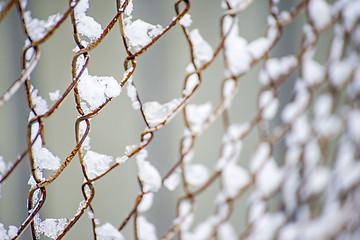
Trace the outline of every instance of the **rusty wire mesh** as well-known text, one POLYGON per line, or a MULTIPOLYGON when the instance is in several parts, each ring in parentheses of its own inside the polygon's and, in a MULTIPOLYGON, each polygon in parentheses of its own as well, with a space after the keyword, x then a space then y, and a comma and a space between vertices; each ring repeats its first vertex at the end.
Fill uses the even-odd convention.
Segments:
MULTIPOLYGON (((78 34, 79 22, 74 10, 80 1, 70 0, 67 9, 58 15, 54 24, 45 29, 41 38, 34 39, 26 15, 28 10, 24 1, 12 0, 2 5, 0 16, 2 22, 13 10, 19 18, 26 41, 21 55, 22 69, 19 76, 7 90, 1 88, 0 109, 9 103, 20 88, 24 87, 30 115, 26 132, 27 145, 13 164, 1 159, 6 168, 1 173, 1 185, 5 186, 22 162, 29 162, 33 183, 27 198, 28 218, 4 231, 5 237, 17 239, 30 227, 33 240, 43 235, 58 239, 65 237, 70 230, 77 231, 76 224, 80 218, 90 218, 87 232, 93 232, 94 239, 122 238, 110 229, 101 228, 96 214, 104 209, 96 209, 91 202, 104 196, 95 195, 95 183, 137 158, 153 167, 146 159, 146 149, 150 146, 156 134, 166 128, 172 119, 181 119, 184 132, 177 142, 162 143, 165 149, 168 144, 180 146, 180 152, 172 166, 160 173, 162 177, 160 189, 144 187, 148 182, 139 170, 137 178, 139 194, 134 198, 134 206, 127 210, 128 214, 111 223, 121 233, 127 228, 129 239, 151 239, 152 219, 142 218, 144 206, 140 209, 141 203, 167 186, 170 190, 177 188, 171 201, 175 201, 170 226, 165 232, 157 232, 157 237, 164 239, 306 239, 357 239, 360 235, 360 165, 359 161, 360 151, 360 69, 359 65, 360 33, 359 3, 355 1, 338 1, 306 0, 287 3, 291 7, 280 9, 278 0, 261 1, 268 17, 264 34, 253 39, 240 38, 238 27, 241 17, 256 1, 222 1, 223 9, 219 16, 219 26, 212 26, 219 34, 210 57, 203 57, 198 42, 191 36, 196 33, 188 22, 181 23, 181 19, 188 17, 198 1, 180 0, 174 3, 174 16, 160 32, 152 37, 150 42, 136 49, 129 46, 129 33, 124 30, 126 9, 132 1, 116 1, 114 14, 98 38, 90 39, 78 34), (119 157, 99 172, 92 173, 85 159, 91 148, 86 139, 92 127, 90 120, 97 117, 118 98, 108 96, 94 109, 89 107, 79 92, 79 83, 86 72, 93 51, 102 45, 110 32, 116 32, 123 39, 117 43, 123 47, 127 55, 118 61, 118 70, 124 78, 117 84, 133 93, 131 102, 140 113, 145 126, 136 143, 129 142, 126 151, 116 149, 119 157), (177 79, 183 78, 183 88, 167 108, 169 112, 159 121, 153 121, 135 84, 143 79, 136 78, 137 61, 171 31, 182 31, 191 63, 183 76, 173 76, 177 79), (77 46, 71 62, 71 78, 62 81, 62 92, 50 108, 41 109, 36 88, 42 89, 29 77, 41 62, 41 48, 67 22, 71 22, 73 41, 77 46), (70 164, 80 164, 84 181, 81 187, 83 198, 73 216, 52 221, 55 234, 48 229, 40 229, 51 221, 41 220, 38 214, 46 208, 47 188, 57 181, 70 164), (46 151, 45 136, 49 130, 45 121, 55 116, 65 101, 71 101, 79 117, 74 119, 76 144, 55 170, 50 168, 43 177, 44 166, 39 166, 36 150, 46 151), (214 109, 198 106, 191 103, 195 94, 203 91, 202 84, 207 81, 205 74, 208 69, 220 64, 225 77, 211 82, 218 90, 220 101, 208 96, 214 104, 214 109), (206 166, 197 163, 202 161, 196 158, 197 144, 205 133, 218 122, 222 133, 210 148, 217 148, 218 155, 206 160, 206 166), (244 78, 257 67, 260 85, 256 85, 257 98, 247 102, 254 109, 250 114, 239 108, 237 94, 243 91, 244 81, 258 81, 244 78), (298 29, 299 45, 294 53, 276 54, 274 48, 281 48, 286 27, 298 29), (198 208, 207 202, 211 202, 203 218, 197 221, 198 227, 191 225, 198 208), (240 152, 252 133, 255 137, 255 144, 245 145, 253 155, 244 159, 240 152), (198 200, 211 188, 215 188, 215 197, 202 201, 198 200), (246 113, 245 120, 240 122, 233 116, 242 112, 246 113), (240 213, 246 221, 241 225, 237 217, 240 213), (285 93, 289 95, 288 99, 279 99, 285 93), (322 16, 324 8, 331 12, 322 16), (196 113, 200 121, 193 120, 196 113), (179 186, 173 185, 176 180, 180 182, 179 186)), ((115 210, 123 205, 106 206, 115 210)), ((115 182, 126 187, 127 182, 115 182)), ((59 81, 55 75, 50 81, 59 81)), ((107 186, 113 191, 118 191, 112 186, 107 186)), ((111 124, 120 124, 113 119, 111 124)))

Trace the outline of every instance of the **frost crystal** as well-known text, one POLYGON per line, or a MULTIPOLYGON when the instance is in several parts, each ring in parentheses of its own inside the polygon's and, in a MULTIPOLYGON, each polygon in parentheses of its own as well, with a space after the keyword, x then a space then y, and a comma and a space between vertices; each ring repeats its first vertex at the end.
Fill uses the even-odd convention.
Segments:
POLYGON ((109 169, 110 165, 110 164, 113 160, 113 157, 102 154, 97 153, 89 150, 90 151, 87 151, 84 157, 84 163, 86 167, 86 171, 89 178, 94 178, 100 175, 109 169))
POLYGON ((97 227, 96 228, 95 230, 97 234, 97 239, 102 240, 124 240, 124 238, 122 234, 111 224, 110 223, 106 223, 101 226, 97 227))
POLYGON ((96 22, 94 18, 86 15, 86 13, 89 7, 89 0, 80 0, 76 7, 74 11, 77 25, 77 29, 80 34, 87 37, 92 41, 93 41, 100 37, 103 31, 101 25, 97 22, 96 22))

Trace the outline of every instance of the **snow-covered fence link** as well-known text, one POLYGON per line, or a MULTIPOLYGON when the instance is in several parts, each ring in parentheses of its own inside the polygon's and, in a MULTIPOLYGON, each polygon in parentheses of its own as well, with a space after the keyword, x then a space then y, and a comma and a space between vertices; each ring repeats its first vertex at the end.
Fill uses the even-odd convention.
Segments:
MULTIPOLYGON (((27 200, 28 217, 21 222, 6 226, 0 223, 0 239, 19 239, 28 228, 34 240, 46 236, 53 239, 63 239, 71 231, 86 231, 75 229, 79 219, 90 218, 87 231, 96 239, 146 239, 277 239, 360 239, 360 67, 359 63, 360 39, 360 3, 356 0, 307 0, 286 2, 277 0, 262 1, 244 0, 202 1, 184 0, 174 1, 174 15, 165 25, 151 24, 141 19, 134 19, 135 0, 117 0, 106 27, 86 13, 91 7, 88 0, 70 0, 65 10, 42 21, 35 17, 27 0, 10 0, 0 4, 0 22, 14 12, 20 19, 25 41, 21 54, 22 68, 17 79, 6 89, 1 89, 0 113, 21 88, 25 89, 29 112, 26 136, 27 144, 16 159, 5 159, 0 155, 0 183, 3 188, 22 162, 30 162, 30 188, 27 200), (136 83, 145 80, 136 76, 138 61, 172 31, 181 31, 190 60, 182 76, 172 76, 178 79, 183 78, 183 88, 166 103, 159 103, 154 95, 154 101, 144 101, 136 83), (119 149, 116 157, 100 153, 91 148, 90 138, 91 122, 119 97, 124 87, 132 107, 146 125, 137 142, 130 142, 124 151, 119 149), (71 79, 48 79, 62 82, 62 91, 51 92, 52 106, 40 94, 41 84, 36 84, 30 76, 41 62, 42 45, 53 39, 55 33, 70 22, 72 27, 68 35, 73 37, 73 59, 64 64, 71 65, 71 79), (135 161, 137 165, 138 194, 126 216, 119 216, 117 222, 106 223, 96 214, 104 209, 95 208, 93 200, 102 196, 96 194, 96 182, 108 177, 113 171, 135 161), (55 216, 43 218, 39 215, 47 206, 47 189, 59 179, 70 165, 81 163, 79 174, 85 179, 81 187, 83 199, 72 216, 61 218, 55 216), (45 136, 49 130, 45 121, 55 117, 65 100, 71 101, 78 116, 73 121, 75 128, 75 143, 64 159, 55 155, 45 144, 45 136), (170 168, 160 172, 150 160, 155 153, 148 151, 156 135, 176 117, 182 122, 183 134, 177 141, 163 144, 164 148, 169 145, 179 145, 180 153, 170 168), (94 76, 90 74, 91 52, 105 44, 109 33, 119 34, 118 46, 125 50, 126 56, 118 59, 118 70, 123 77, 119 82, 113 76, 94 76), (192 7, 203 3, 203 12, 211 4, 222 5, 218 16, 218 26, 208 26, 218 32, 218 39, 206 39, 193 21, 192 7), (245 38, 240 27, 241 17, 255 4, 261 4, 267 16, 263 34, 252 39, 245 38), (159 198, 161 190, 173 194, 169 201, 175 201, 171 214, 175 216, 166 231, 161 232, 147 213, 159 198), (212 139, 219 153, 204 161, 196 157, 201 136, 216 126, 223 131, 219 139, 212 139), (195 94, 205 91, 202 85, 211 77, 205 73, 216 65, 224 77, 212 81, 221 99, 214 100, 212 94, 202 94, 210 100, 204 104, 194 104, 195 94), (238 107, 239 93, 243 91, 245 81, 256 81, 255 98, 246 102, 254 109, 248 112, 238 107), (293 53, 280 53, 287 29, 297 29, 291 33, 300 42, 293 53), (199 218, 197 210, 205 202, 211 202, 204 216, 199 218), (199 199, 212 189, 216 195, 203 202, 199 199), (245 78, 258 67, 257 78, 245 78), (239 113, 245 114, 243 121, 235 120, 239 113), (251 153, 249 157, 243 154, 245 146, 251 153)), ((122 205, 106 206, 113 210, 122 209, 122 205)), ((127 186, 127 182, 116 182, 117 185, 127 186)))

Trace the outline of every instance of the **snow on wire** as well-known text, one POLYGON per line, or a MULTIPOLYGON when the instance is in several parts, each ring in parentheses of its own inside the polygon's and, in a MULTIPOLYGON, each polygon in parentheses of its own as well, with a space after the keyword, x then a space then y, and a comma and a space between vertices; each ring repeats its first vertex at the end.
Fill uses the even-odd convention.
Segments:
MULTIPOLYGON (((26 145, 15 161, 0 151, 0 202, 9 194, 9 179, 19 171, 19 164, 27 159, 30 164, 28 181, 29 193, 27 199, 27 218, 20 222, 0 223, 0 239, 19 239, 26 234, 31 234, 34 240, 42 238, 61 239, 71 232, 86 232, 98 239, 137 239, 146 240, 178 238, 188 240, 215 239, 360 239, 360 5, 357 0, 304 0, 283 5, 284 1, 222 0, 216 15, 198 14, 197 6, 206 11, 210 3, 188 0, 174 1, 175 11, 174 16, 161 23, 154 23, 142 18, 132 18, 142 6, 131 0, 117 0, 113 12, 106 13, 107 25, 90 12, 97 11, 88 0, 73 0, 59 13, 50 13, 45 20, 36 17, 36 9, 25 0, 0 3, 0 24, 4 24, 12 11, 20 18, 25 40, 21 54, 22 68, 18 77, 5 91, 1 91, 0 104, 1 118, 8 114, 6 105, 10 105, 20 86, 24 86, 28 110, 26 132, 26 145), (144 53, 154 51, 174 32, 182 35, 171 47, 184 46, 188 56, 181 66, 182 75, 171 74, 171 81, 183 80, 182 88, 176 93, 164 88, 172 97, 165 102, 153 88, 146 95, 142 82, 157 81, 156 77, 137 74, 141 68, 144 53), (128 103, 135 113, 144 128, 136 142, 129 141, 124 149, 115 148, 116 156, 112 156, 96 144, 92 131, 97 130, 96 118, 115 101, 128 103), (138 186, 126 216, 118 215, 116 221, 103 217, 94 200, 96 190, 101 188, 100 179, 110 178, 115 169, 125 168, 134 161, 137 170, 131 173, 138 186), (57 64, 71 65, 70 74, 46 79, 62 84, 60 89, 49 91, 50 102, 42 95, 44 90, 40 77, 32 72, 44 63, 40 54, 46 43, 60 36, 56 34, 59 29, 66 31, 63 22, 71 22, 72 30, 66 33, 73 38, 73 59, 66 63, 58 61, 57 64), (80 207, 69 216, 52 216, 48 202, 51 187, 55 181, 61 183, 64 170, 79 163, 82 169, 77 173, 84 181, 78 184, 84 199, 75 203, 80 207), (54 144, 46 141, 52 127, 46 120, 56 118, 58 112, 64 109, 65 102, 73 104, 73 114, 68 115, 75 125, 75 142, 70 153, 58 153, 54 144), (123 48, 126 55, 118 55, 117 75, 97 76, 91 63, 93 50, 105 46, 110 32, 118 35, 117 47, 123 48), (152 149, 153 141, 164 128, 172 128, 172 121, 181 130, 176 142, 163 142, 161 151, 152 149), (250 39, 243 24, 256 27, 255 21, 261 21, 264 32, 250 39), (219 35, 214 39, 210 38, 199 18, 210 24, 215 17, 219 24, 210 28, 219 35), (163 208, 173 212, 166 213, 171 220, 159 220, 153 209, 164 202, 163 208), (179 154, 171 159, 164 159, 163 150, 179 144, 179 154), (285 48, 290 29, 298 40, 294 49, 285 48), (87 219, 91 222, 86 230, 77 228, 79 219, 87 219), (242 12, 249 12, 258 19, 244 19, 242 12), (219 93, 215 97, 206 84, 211 84, 219 93), (129 99, 123 100, 121 93, 125 86, 129 99), (252 12, 256 4, 262 9, 252 12)), ((120 191, 121 195, 129 184, 127 179, 106 186, 108 191, 120 191)), ((130 128, 131 123, 122 123, 126 118, 109 118, 110 125, 120 125, 130 128)), ((125 207, 120 204, 105 207, 113 212, 125 207)), ((162 11, 160 2, 151 3, 156 11, 162 11)), ((10 36, 17 28, 10 28, 3 33, 10 36)), ((165 60, 172 63, 181 55, 165 60)), ((10 142, 3 133, 0 141, 10 142)), ((113 130, 110 134, 127 138, 113 130)), ((123 109, 115 109, 124 115, 128 113, 123 109)), ((60 45, 61 51, 72 51, 60 45)), ((1 213, 0 222, 6 222, 1 213)), ((164 75, 170 68, 161 70, 164 75)))

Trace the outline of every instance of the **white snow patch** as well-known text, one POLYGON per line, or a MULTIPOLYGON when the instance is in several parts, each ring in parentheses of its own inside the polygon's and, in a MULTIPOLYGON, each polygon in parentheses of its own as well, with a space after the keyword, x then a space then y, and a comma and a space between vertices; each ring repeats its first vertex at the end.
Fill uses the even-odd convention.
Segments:
POLYGON ((129 156, 139 147, 135 144, 131 144, 133 145, 127 145, 125 148, 125 155, 129 156))
POLYGON ((188 74, 191 74, 188 78, 186 82, 186 85, 184 91, 183 89, 183 94, 186 96, 190 95, 193 91, 196 86, 200 84, 199 78, 197 74, 193 72, 195 72, 195 70, 194 66, 191 62, 185 69, 188 74))
POLYGON ((127 94, 129 98, 130 98, 132 102, 132 106, 134 110, 139 110, 140 108, 140 102, 138 101, 137 94, 137 90, 133 84, 132 85, 132 80, 130 80, 127 85, 127 94))
POLYGON ((89 0, 80 0, 74 10, 76 23, 77 23, 77 29, 79 33, 80 34, 87 37, 92 41, 98 39, 101 35, 103 31, 101 25, 97 22, 96 22, 94 18, 86 15, 86 13, 89 7, 89 0))
POLYGON ((0 239, 7 240, 13 239, 16 235, 17 237, 18 228, 17 226, 11 225, 10 224, 8 231, 5 227, 3 223, 0 223, 0 239))
POLYGON ((158 238, 156 234, 156 229, 154 225, 147 220, 145 216, 138 216, 137 219, 137 227, 139 240, 157 240, 158 238))
POLYGON ((258 171, 259 169, 270 156, 270 150, 271 152, 270 145, 270 144, 266 142, 263 142, 259 144, 254 153, 250 161, 250 167, 251 173, 254 173, 258 171))
POLYGON ((4 157, 0 155, 0 178, 4 173, 5 175, 5 173, 8 169, 7 164, 4 159, 4 157))
POLYGON ((287 104, 284 109, 281 113, 281 118, 284 123, 289 123, 295 119, 304 109, 308 103, 310 99, 310 95, 309 91, 304 84, 299 78, 296 82, 295 87, 294 89, 296 93, 294 101, 287 104))
POLYGON ((236 233, 233 227, 229 222, 224 222, 226 223, 221 224, 218 230, 218 239, 221 240, 237 240, 238 238, 236 233))
POLYGON ((261 192, 264 196, 269 197, 280 185, 283 178, 283 173, 282 169, 278 167, 274 159, 270 157, 266 162, 263 167, 258 174, 256 178, 256 184, 257 190, 261 192))
POLYGON ((185 170, 185 177, 188 183, 195 186, 199 186, 203 184, 208 180, 209 172, 207 168, 204 165, 200 164, 186 164, 185 167, 184 172, 185 170))
POLYGON ((271 43, 270 39, 263 37, 259 37, 261 38, 256 39, 249 43, 248 48, 248 49, 250 53, 254 59, 258 59, 262 57, 266 52, 270 50, 271 43))
POLYGON ((150 162, 146 161, 147 155, 147 151, 143 149, 143 150, 140 151, 136 157, 137 161, 138 171, 138 175, 143 185, 143 191, 146 192, 148 191, 155 192, 159 191, 161 187, 162 181, 161 177, 158 171, 150 162))
MULTIPOLYGON (((34 105, 36 113, 39 115, 45 114, 48 110, 48 105, 46 100, 40 96, 38 96, 38 89, 35 89, 34 86, 31 85, 30 87, 30 91, 31 95, 32 103, 34 105)), ((33 116, 29 116, 29 120, 30 120, 35 116, 31 115, 33 116)))
POLYGON ((137 210, 141 213, 148 211, 151 207, 153 203, 153 201, 154 193, 150 192, 145 194, 144 194, 140 203, 138 206, 137 210))
POLYGON ((349 80, 350 77, 355 68, 358 64, 359 63, 358 58, 355 54, 351 54, 350 56, 345 59, 341 61, 337 61, 332 63, 329 69, 329 77, 330 81, 334 86, 339 88, 343 86, 345 82, 345 81, 349 80))
POLYGON ((311 0, 308 6, 309 16, 313 23, 316 29, 319 31, 323 29, 329 24, 330 24, 332 16, 331 15, 331 6, 324 0, 311 0))
POLYGON ((68 224, 69 222, 69 220, 64 218, 58 219, 51 218, 47 218, 39 224, 38 229, 37 227, 38 234, 44 234, 48 237, 54 239, 55 239, 58 237, 68 224))
POLYGON ((89 178, 94 178, 102 174, 107 171, 110 167, 110 163, 113 161, 113 157, 102 154, 89 150, 85 153, 84 159, 84 163, 86 168, 86 172, 89 178))
MULTIPOLYGON (((348 85, 347 90, 348 95, 352 98, 356 98, 356 96, 360 95, 360 67, 357 67, 357 68, 354 73, 354 76, 352 80, 348 85)), ((359 41, 360 39, 360 26, 359 28, 359 41)))
POLYGON ((328 92, 317 97, 314 104, 313 112, 317 119, 318 118, 324 118, 328 117, 331 113, 333 104, 333 97, 328 92))
POLYGON ((185 14, 181 20, 179 22, 182 26, 186 27, 190 27, 192 22, 191 15, 187 13, 188 14, 185 14))
POLYGON ((268 213, 262 216, 259 220, 254 226, 252 233, 248 238, 248 239, 253 240, 261 239, 262 240, 270 240, 275 238, 275 234, 279 227, 283 224, 286 219, 285 215, 283 213, 277 212, 279 213, 268 213))
POLYGON ((318 167, 314 169, 313 169, 310 174, 307 178, 306 180, 306 184, 301 189, 300 194, 302 199, 306 199, 310 196, 314 194, 317 194, 323 191, 328 184, 330 179, 330 174, 331 174, 329 169, 325 167, 318 167))
POLYGON ((289 170, 286 174, 286 178, 283 183, 282 188, 282 197, 285 207, 285 211, 290 213, 291 212, 295 211, 297 206, 298 190, 300 183, 300 177, 298 172, 299 171, 294 169, 290 173, 289 170))
POLYGON ((96 230, 97 236, 97 238, 100 240, 124 240, 124 238, 122 234, 111 224, 110 223, 106 223, 101 226, 96 227, 95 232, 96 230))
POLYGON ((360 110, 354 110, 349 113, 347 122, 348 132, 349 136, 358 144, 360 144, 360 110))
POLYGON ((250 69, 250 65, 252 58, 248 48, 247 40, 239 36, 239 31, 238 26, 236 21, 233 26, 232 26, 232 22, 235 21, 232 17, 226 16, 224 19, 223 26, 225 33, 230 30, 231 31, 225 41, 225 54, 227 58, 230 72, 229 74, 236 75, 242 74, 250 69), (230 29, 231 25, 233 28, 230 29))
POLYGON ((75 17, 77 25, 77 29, 80 34, 87 37, 92 41, 100 37, 103 31, 101 25, 97 22, 96 22, 94 18, 86 15, 86 13, 89 7, 89 0, 81 0, 77 5, 75 8, 74 13, 75 11, 75 17))
POLYGON ((164 184, 164 185, 167 189, 171 191, 175 190, 175 189, 178 185, 179 184, 181 179, 180 172, 179 168, 177 168, 169 177, 165 179, 164 184))
POLYGON ((324 78, 325 73, 324 68, 321 64, 316 61, 312 59, 313 53, 313 51, 306 53, 303 58, 302 70, 302 74, 305 82, 310 86, 316 85, 322 82, 324 78))
POLYGON ((211 60, 213 56, 213 51, 211 47, 203 38, 200 34, 199 29, 195 29, 190 32, 189 36, 190 40, 193 45, 193 52, 195 59, 195 64, 197 68, 199 68, 203 66, 203 65, 211 60))
POLYGON ((262 109, 262 117, 266 120, 270 120, 274 118, 277 112, 279 104, 279 100, 275 97, 273 92, 269 90, 262 92, 259 99, 259 108, 262 109))
POLYGON ((253 223, 258 220, 261 216, 265 214, 266 209, 266 205, 265 201, 258 199, 256 199, 251 201, 251 204, 249 208, 248 221, 249 223, 253 223))
POLYGON ((294 121, 292 125, 291 130, 286 136, 286 142, 287 146, 298 145, 305 144, 309 139, 311 134, 311 130, 306 114, 302 114, 297 118, 294 121))
POLYGON ((156 101, 151 102, 147 102, 143 104, 143 111, 147 121, 149 123, 150 127, 154 127, 163 122, 172 114, 179 105, 181 103, 181 99, 177 98, 179 99, 174 99, 171 101, 165 104, 161 104, 156 101))
POLYGON ((186 107, 186 113, 187 119, 191 125, 191 127, 192 131, 196 131, 200 130, 201 126, 210 115, 212 110, 212 106, 211 102, 207 102, 207 103, 199 105, 192 104, 188 104, 186 107))
POLYGON ((292 55, 288 55, 280 58, 270 58, 266 60, 265 64, 264 69, 262 69, 259 75, 259 80, 262 85, 267 85, 272 81, 277 80, 279 77, 288 73, 296 66, 298 62, 296 57, 292 55))
POLYGON ((356 1, 347 1, 344 9, 342 12, 342 16, 344 21, 345 28, 349 31, 354 27, 360 16, 360 4, 356 1))
POLYGON ((136 52, 138 51, 150 43, 153 39, 154 38, 159 35, 163 32, 163 28, 161 25, 157 24, 158 25, 153 25, 144 21, 140 19, 138 19, 133 22, 128 23, 130 24, 125 24, 124 29, 126 38, 128 39, 129 46, 131 50, 131 51, 136 52))
POLYGON ((191 214, 192 208, 192 206, 189 200, 183 200, 185 201, 181 201, 179 208, 179 217, 175 219, 174 218, 173 224, 177 224, 181 221, 183 221, 180 227, 182 231, 188 231, 188 230, 193 222, 194 218, 194 214, 192 212, 191 214))
POLYGON ((113 77, 101 76, 103 77, 93 76, 89 75, 87 69, 81 76, 78 86, 80 98, 88 104, 90 109, 94 110, 99 107, 109 98, 113 98, 119 96, 121 92, 121 88, 117 81, 113 77))
POLYGON ((184 240, 204 240, 209 238, 215 225, 217 222, 217 221, 216 217, 213 216, 209 217, 209 218, 197 225, 193 232, 184 232, 183 237, 184 240))
POLYGON ((222 172, 222 176, 224 189, 226 196, 230 197, 234 197, 238 192, 239 190, 249 183, 250 179, 248 172, 243 168, 237 165, 233 162, 231 162, 225 166, 223 171, 222 172))
POLYGON ((51 101, 56 101, 60 99, 61 95, 59 88, 58 90, 56 90, 53 92, 49 92, 49 96, 51 101))
POLYGON ((37 41, 41 39, 46 35, 49 30, 53 28, 60 19, 61 19, 62 15, 58 13, 53 15, 50 15, 47 20, 40 20, 31 16, 31 11, 26 11, 24 14, 24 20, 26 24, 27 30, 29 34, 33 41, 37 41))
POLYGON ((38 138, 34 144, 33 147, 33 153, 35 161, 36 167, 40 169, 56 170, 60 167, 61 163, 61 159, 57 156, 56 156, 45 147, 41 145, 41 140, 38 138))

